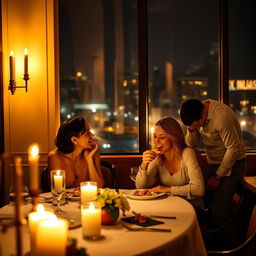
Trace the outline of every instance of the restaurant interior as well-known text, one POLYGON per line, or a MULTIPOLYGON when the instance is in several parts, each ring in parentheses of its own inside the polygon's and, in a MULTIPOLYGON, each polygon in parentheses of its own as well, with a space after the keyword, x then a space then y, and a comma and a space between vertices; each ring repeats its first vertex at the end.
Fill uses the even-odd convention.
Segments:
MULTIPOLYGON (((256 104, 255 100, 256 80, 255 60, 256 56, 255 18, 252 11, 255 6, 255 0, 211 0, 206 2, 197 0, 186 1, 166 0, 83 0, 1 0, 1 31, 0 44, 1 48, 0 83, 0 151, 2 157, 0 164, 0 207, 9 203, 9 191, 16 178, 14 158, 22 159, 20 165, 23 171, 23 184, 29 184, 30 174, 29 147, 36 143, 39 149, 38 169, 40 177, 47 165, 48 152, 55 148, 54 142, 59 126, 65 119, 76 116, 82 116, 87 120, 100 146, 101 160, 111 164, 115 172, 115 189, 135 189, 135 183, 130 177, 131 168, 140 165, 143 152, 151 147, 153 124, 163 116, 172 116, 180 121, 179 108, 184 101, 190 98, 197 98, 203 100, 210 98, 221 101, 229 106, 237 113, 242 129, 247 158, 247 169, 246 176, 256 177, 256 104)), ((256 186, 255 179, 252 183, 244 181, 242 185, 246 191, 246 202, 251 210, 255 204, 256 186)), ((200 147, 201 168, 206 169, 207 163, 204 148, 200 147)), ((131 255, 152 255, 149 253, 131 251, 131 255)), ((86 245, 91 251, 90 245, 86 245)))

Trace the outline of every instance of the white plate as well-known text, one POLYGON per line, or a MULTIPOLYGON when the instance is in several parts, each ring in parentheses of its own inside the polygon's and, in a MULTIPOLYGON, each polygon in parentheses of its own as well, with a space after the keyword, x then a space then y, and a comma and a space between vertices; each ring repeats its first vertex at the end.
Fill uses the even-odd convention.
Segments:
POLYGON ((74 189, 68 189, 66 192, 65 198, 69 199, 70 200, 79 201, 81 199, 80 196, 71 196, 73 195, 69 193, 74 191, 74 189))
MULTIPOLYGON (((134 191, 137 191, 135 190, 129 190, 125 191, 122 191, 122 195, 123 194, 129 198, 131 199, 140 200, 149 200, 153 199, 166 195, 166 193, 157 193, 153 195, 142 195, 144 196, 138 195, 133 195, 134 191)), ((139 190, 138 188, 137 190, 139 190)))
POLYGON ((82 198, 75 196, 71 196, 68 194, 66 194, 65 197, 66 198, 70 200, 78 201, 82 198))

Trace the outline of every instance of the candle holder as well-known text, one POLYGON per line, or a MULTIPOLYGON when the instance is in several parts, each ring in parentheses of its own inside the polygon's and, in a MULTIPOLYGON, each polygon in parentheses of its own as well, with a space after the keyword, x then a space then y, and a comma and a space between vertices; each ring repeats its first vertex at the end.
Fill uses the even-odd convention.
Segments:
POLYGON ((61 201, 65 196, 66 184, 65 175, 65 171, 63 170, 52 170, 50 171, 51 183, 51 191, 53 196, 57 201, 57 209, 55 210, 55 214, 60 215, 64 214, 63 213, 63 211, 60 207, 61 201))
POLYGON ((24 74, 23 80, 25 81, 25 85, 23 86, 16 86, 16 84, 15 80, 10 80, 9 86, 8 88, 11 92, 11 93, 13 96, 17 88, 25 88, 26 93, 28 90, 28 81, 30 78, 29 79, 29 74, 24 74))

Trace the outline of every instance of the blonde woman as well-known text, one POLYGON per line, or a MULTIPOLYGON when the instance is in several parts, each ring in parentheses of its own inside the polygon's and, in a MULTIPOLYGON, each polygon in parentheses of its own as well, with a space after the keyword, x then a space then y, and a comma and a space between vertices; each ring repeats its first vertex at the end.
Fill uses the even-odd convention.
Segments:
POLYGON ((136 177, 136 188, 153 188, 150 191, 159 192, 169 192, 174 195, 182 196, 191 201, 192 204, 196 206, 203 207, 203 202, 202 198, 205 191, 203 177, 197 159, 195 151, 193 149, 186 146, 183 132, 178 122, 174 119, 170 117, 166 117, 155 123, 153 138, 153 150, 148 150, 143 153, 142 162, 140 166, 139 171, 136 177), (160 185, 153 187, 157 180, 158 177, 160 185))

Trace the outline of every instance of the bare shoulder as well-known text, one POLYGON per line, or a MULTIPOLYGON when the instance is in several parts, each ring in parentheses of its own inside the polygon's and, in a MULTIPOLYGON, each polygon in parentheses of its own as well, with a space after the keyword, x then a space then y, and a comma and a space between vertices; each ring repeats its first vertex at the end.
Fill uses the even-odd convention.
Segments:
POLYGON ((48 154, 48 166, 51 168, 60 168, 62 164, 62 159, 63 157, 59 154, 58 150, 55 149, 51 150, 48 154))

